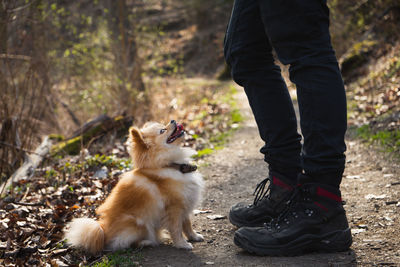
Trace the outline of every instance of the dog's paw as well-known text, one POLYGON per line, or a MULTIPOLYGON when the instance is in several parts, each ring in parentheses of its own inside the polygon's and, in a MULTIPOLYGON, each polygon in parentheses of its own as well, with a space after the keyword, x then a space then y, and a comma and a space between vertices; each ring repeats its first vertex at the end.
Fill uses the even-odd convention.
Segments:
POLYGON ((204 241, 204 237, 200 234, 195 233, 191 236, 190 236, 189 240, 192 241, 196 242, 200 242, 204 241))
POLYGON ((150 247, 148 246, 153 247, 158 246, 159 244, 158 242, 150 240, 143 240, 139 243, 139 247, 150 247))
POLYGON ((180 249, 191 250, 193 249, 193 245, 191 243, 184 241, 185 242, 180 242, 177 244, 175 244, 175 247, 180 249))

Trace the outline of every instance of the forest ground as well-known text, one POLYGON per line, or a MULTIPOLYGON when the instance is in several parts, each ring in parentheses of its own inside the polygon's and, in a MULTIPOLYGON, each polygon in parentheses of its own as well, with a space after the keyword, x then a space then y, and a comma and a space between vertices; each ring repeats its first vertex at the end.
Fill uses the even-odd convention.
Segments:
MULTIPOLYGON (((326 254, 316 253, 295 257, 257 257, 244 252, 233 244, 233 235, 236 228, 229 223, 227 216, 231 206, 239 201, 252 202, 254 187, 267 176, 267 167, 259 150, 262 143, 242 89, 238 88, 237 100, 244 118, 240 127, 219 150, 197 162, 206 182, 203 199, 198 209, 211 212, 198 214, 193 217, 194 228, 206 238, 204 242, 194 244, 193 252, 175 249, 169 240, 159 247, 89 256, 83 252, 68 247, 63 240, 62 230, 71 217, 94 216, 94 211, 108 194, 122 171, 129 169, 129 163, 121 141, 106 137, 100 142, 101 153, 87 159, 67 158, 61 160, 49 159, 52 164, 39 169, 33 178, 16 184, 13 195, 0 200, 0 265, 29 266, 37 265, 70 266, 86 265, 99 266, 202 266, 206 265, 219 266, 400 266, 399 224, 400 194, 400 165, 398 156, 378 151, 384 148, 370 146, 357 135, 357 126, 376 126, 386 134, 390 126, 399 128, 400 75, 399 44, 393 46, 390 42, 378 47, 359 49, 365 42, 361 41, 354 44, 359 53, 368 55, 370 60, 354 67, 361 73, 361 79, 348 79, 349 121, 350 128, 347 137, 347 167, 342 184, 342 193, 353 234, 353 244, 349 252, 326 254), (375 115, 387 112, 393 110, 383 122, 375 121, 375 115), (99 168, 106 169, 109 175, 106 179, 95 176, 99 168), (217 220, 206 217, 217 215, 217 220)), ((183 9, 168 6, 165 10, 158 8, 149 8, 148 26, 158 23, 165 29, 160 30, 158 42, 146 49, 142 56, 150 62, 146 70, 150 75, 146 84, 154 99, 151 107, 157 120, 178 119, 188 124, 188 129, 198 136, 193 145, 198 150, 212 151, 207 140, 222 130, 230 131, 231 125, 225 121, 217 121, 215 117, 226 116, 230 109, 215 96, 221 94, 223 85, 213 80, 221 69, 223 60, 222 41, 229 13, 227 8, 222 7, 209 18, 208 25, 193 25, 187 22, 193 13, 184 14, 183 9), (185 70, 174 79, 166 78, 174 69, 185 70), (161 78, 153 79, 158 72, 161 78), (184 81, 181 76, 191 78, 184 81)), ((399 142, 393 144, 393 150, 398 152, 399 142)), ((376 132, 367 132, 367 139, 376 132)))
POLYGON ((203 201, 199 210, 211 210, 211 213, 197 214, 193 218, 194 228, 205 237, 205 242, 195 243, 193 251, 187 251, 175 249, 169 244, 154 248, 146 248, 141 251, 143 257, 139 264, 146 266, 202 266, 206 265, 223 266, 353 266, 400 266, 399 238, 400 230, 399 224, 400 174, 399 163, 391 162, 383 153, 367 147, 358 140, 353 139, 350 131, 347 137, 348 150, 347 155, 347 167, 342 184, 342 195, 347 204, 345 206, 350 225, 353 233, 353 244, 348 252, 336 253, 315 253, 294 257, 259 257, 244 252, 233 244, 233 236, 236 228, 228 222, 227 216, 231 205, 241 201, 249 202, 253 200, 252 193, 256 184, 267 176, 267 166, 258 150, 262 143, 244 93, 239 89, 238 99, 244 119, 240 128, 231 138, 227 146, 208 157, 200 169, 204 177, 206 184, 203 201), (207 217, 211 215, 223 215, 222 219, 214 220, 207 217))

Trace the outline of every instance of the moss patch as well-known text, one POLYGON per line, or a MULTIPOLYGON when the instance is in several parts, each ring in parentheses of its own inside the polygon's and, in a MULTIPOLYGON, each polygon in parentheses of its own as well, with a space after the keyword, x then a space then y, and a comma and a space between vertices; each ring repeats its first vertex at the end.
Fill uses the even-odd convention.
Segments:
POLYGON ((127 250, 116 251, 116 252, 105 255, 99 261, 92 264, 89 266, 96 267, 110 267, 117 266, 122 267, 139 266, 142 259, 142 255, 138 252, 131 249, 127 249, 127 250))
POLYGON ((356 130, 356 136, 366 141, 371 144, 376 144, 384 148, 384 151, 391 152, 400 152, 400 130, 395 129, 390 131, 388 130, 373 130, 373 128, 368 125, 363 125, 356 130))

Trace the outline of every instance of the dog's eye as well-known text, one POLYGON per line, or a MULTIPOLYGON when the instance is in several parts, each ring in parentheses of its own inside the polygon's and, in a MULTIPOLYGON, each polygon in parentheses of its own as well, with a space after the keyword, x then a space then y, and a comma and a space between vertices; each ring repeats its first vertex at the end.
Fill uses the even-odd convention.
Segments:
POLYGON ((168 130, 164 129, 161 129, 160 132, 160 134, 162 134, 168 130))

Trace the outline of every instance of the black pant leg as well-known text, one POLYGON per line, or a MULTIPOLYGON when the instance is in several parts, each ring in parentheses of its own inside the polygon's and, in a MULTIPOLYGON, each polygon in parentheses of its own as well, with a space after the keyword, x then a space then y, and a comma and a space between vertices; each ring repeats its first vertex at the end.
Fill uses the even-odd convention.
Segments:
POLYGON ((286 174, 294 178, 301 171, 300 154, 301 147, 300 143, 301 137, 297 132, 297 122, 292 102, 285 83, 281 75, 280 68, 275 64, 270 43, 260 16, 259 2, 255 0, 236 0, 226 34, 224 51, 227 63, 231 66, 233 79, 244 88, 257 123, 261 138, 265 141, 265 145, 261 150, 271 169, 286 174))
POLYGON ((290 80, 296 84, 300 111, 302 133, 304 137, 304 142, 302 154, 303 168, 305 173, 321 182, 336 185, 340 184, 345 165, 345 153, 346 148, 344 140, 347 125, 346 100, 344 86, 330 38, 329 29, 329 11, 325 0, 283 0, 279 1, 269 0, 259 0, 262 19, 271 42, 280 60, 285 64, 290 64, 290 80))

